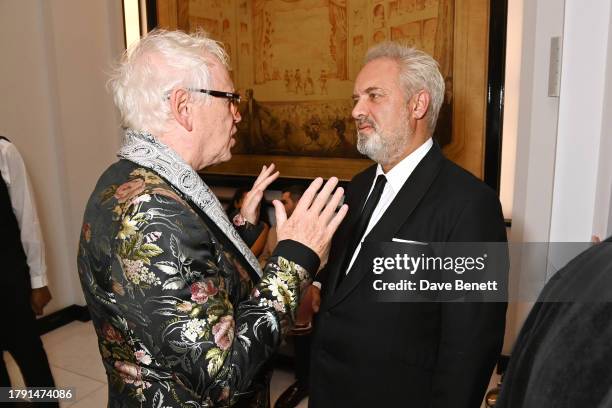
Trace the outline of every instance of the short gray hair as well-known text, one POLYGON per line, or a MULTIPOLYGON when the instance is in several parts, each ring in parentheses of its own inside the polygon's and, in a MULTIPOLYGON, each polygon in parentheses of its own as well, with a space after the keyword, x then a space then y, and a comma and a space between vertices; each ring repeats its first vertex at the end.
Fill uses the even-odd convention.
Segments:
MULTIPOLYGON (((138 130, 143 130, 158 134, 166 131, 170 117, 170 107, 166 97, 170 91, 177 87, 206 89, 210 87, 210 73, 211 55, 217 58, 222 65, 229 69, 227 55, 220 43, 211 39, 202 31, 191 34, 178 31, 154 30, 128 48, 112 72, 107 85, 111 91, 116 105, 121 113, 123 125, 138 130)), ((199 93, 193 97, 205 100, 209 97, 199 93)))
POLYGON ((431 102, 429 110, 427 114, 427 120, 429 128, 432 132, 435 128, 439 112, 444 99, 445 87, 444 78, 440 72, 438 63, 428 54, 420 50, 402 45, 394 42, 384 42, 369 49, 365 57, 365 63, 381 58, 387 58, 396 61, 400 69, 400 83, 407 99, 420 90, 426 90, 430 95, 431 102))

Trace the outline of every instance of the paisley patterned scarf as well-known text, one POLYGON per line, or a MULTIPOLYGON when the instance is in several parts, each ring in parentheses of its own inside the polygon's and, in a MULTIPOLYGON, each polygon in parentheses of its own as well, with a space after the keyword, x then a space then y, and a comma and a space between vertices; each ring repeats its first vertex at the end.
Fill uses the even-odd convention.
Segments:
POLYGON ((125 134, 124 142, 117 155, 120 157, 152 170, 164 178, 192 202, 211 219, 230 240, 251 266, 256 273, 261 277, 262 273, 259 263, 254 255, 242 239, 228 218, 220 202, 194 169, 189 166, 177 153, 156 139, 149 133, 128 129, 125 134))

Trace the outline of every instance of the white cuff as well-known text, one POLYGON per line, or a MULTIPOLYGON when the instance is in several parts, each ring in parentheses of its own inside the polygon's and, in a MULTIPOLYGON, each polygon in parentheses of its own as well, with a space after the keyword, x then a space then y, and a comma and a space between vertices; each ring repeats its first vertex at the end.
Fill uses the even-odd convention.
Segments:
POLYGON ((43 276, 37 276, 31 277, 31 285, 32 289, 42 288, 43 287, 47 286, 47 281, 46 276, 42 275, 43 276))

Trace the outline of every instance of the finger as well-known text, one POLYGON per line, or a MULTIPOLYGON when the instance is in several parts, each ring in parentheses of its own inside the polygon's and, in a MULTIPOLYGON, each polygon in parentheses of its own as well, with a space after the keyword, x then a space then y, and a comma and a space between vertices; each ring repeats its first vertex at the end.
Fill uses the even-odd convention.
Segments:
POLYGON ((323 209, 325 205, 328 201, 331 193, 338 184, 338 179, 335 177, 331 177, 325 184, 321 190, 317 195, 316 198, 310 208, 318 214, 323 209))
POLYGON ((264 191, 268 188, 270 184, 276 180, 279 176, 281 172, 277 171, 276 172, 268 176, 255 187, 259 190, 264 191))
POLYGON ((315 197, 317 192, 323 184, 323 180, 321 177, 317 177, 309 186, 304 193, 300 199, 294 210, 294 213, 300 213, 307 210, 311 207, 312 202, 315 197))
POLYGON ((321 214, 321 218, 324 224, 327 225, 334 215, 336 210, 338 207, 344 195, 344 189, 340 187, 341 188, 337 188, 332 197, 327 203, 322 213, 321 214))
POLYGON ((338 211, 332 219, 327 226, 327 231, 332 235, 333 235, 345 217, 348 211, 348 206, 347 204, 343 204, 339 211, 338 211))
POLYGON ((253 185, 253 188, 255 188, 264 180, 271 175, 275 168, 274 162, 268 166, 263 165, 262 170, 255 181, 253 185))
POLYGON ((266 175, 267 169, 268 169, 266 165, 263 165, 261 170, 253 184, 253 186, 257 185, 257 184, 264 176, 265 173, 266 175))
POLYGON ((277 227, 277 230, 281 228, 284 223, 286 222, 287 218, 286 212, 284 207, 282 203, 281 202, 277 200, 273 200, 272 203, 275 209, 275 215, 277 227))
POLYGON ((313 298, 312 305, 312 309, 314 313, 318 313, 319 309, 319 301, 315 298, 313 298))

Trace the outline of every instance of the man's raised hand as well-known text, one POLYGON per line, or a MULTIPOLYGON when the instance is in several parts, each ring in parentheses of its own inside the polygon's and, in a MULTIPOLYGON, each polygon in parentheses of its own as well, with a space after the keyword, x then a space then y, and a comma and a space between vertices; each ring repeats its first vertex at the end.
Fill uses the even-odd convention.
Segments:
POLYGON ((337 213, 336 210, 342 199, 344 192, 343 187, 336 188, 338 181, 337 177, 332 177, 323 186, 323 178, 316 178, 304 193, 297 205, 291 217, 287 218, 283 205, 277 200, 273 200, 276 216, 278 241, 289 239, 302 243, 312 249, 321 258, 321 266, 327 262, 332 237, 347 213, 348 207, 345 203, 337 213))

